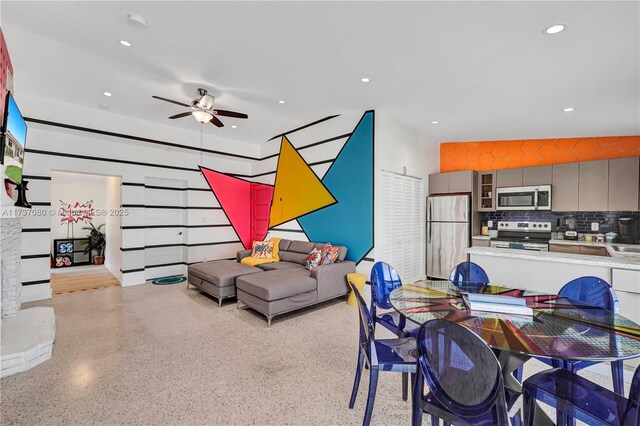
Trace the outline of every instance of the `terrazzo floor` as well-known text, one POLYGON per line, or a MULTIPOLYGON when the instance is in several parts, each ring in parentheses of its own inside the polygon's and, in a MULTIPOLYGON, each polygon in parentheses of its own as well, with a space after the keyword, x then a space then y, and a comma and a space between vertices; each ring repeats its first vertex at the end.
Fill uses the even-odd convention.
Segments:
MULTIPOLYGON (((358 325, 357 311, 341 299, 293 314, 275 318, 271 328, 267 328, 264 317, 249 310, 238 310, 235 302, 226 302, 219 309, 215 300, 194 289, 187 290, 184 284, 162 286, 145 285, 126 288, 112 287, 89 292, 75 293, 24 306, 53 306, 56 314, 57 335, 52 359, 30 371, 0 380, 2 424, 54 425, 186 424, 323 425, 357 425, 362 424, 368 381, 365 369, 355 409, 348 409, 356 357, 358 325)), ((410 425, 410 402, 402 402, 400 375, 384 372, 380 377, 372 425, 410 425)), ((544 365, 530 360, 525 369, 525 377, 544 365)), ((602 381, 602 376, 586 373, 590 379, 602 381)), ((425 415, 424 424, 430 423, 425 415)))

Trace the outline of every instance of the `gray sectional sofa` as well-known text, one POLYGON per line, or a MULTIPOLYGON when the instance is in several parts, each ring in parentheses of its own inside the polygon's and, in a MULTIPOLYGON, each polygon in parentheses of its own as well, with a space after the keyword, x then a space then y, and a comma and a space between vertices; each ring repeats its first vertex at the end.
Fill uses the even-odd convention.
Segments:
POLYGON ((306 307, 347 294, 348 290, 346 275, 355 271, 355 263, 345 260, 347 251, 346 247, 340 247, 339 255, 336 263, 316 267, 309 270, 305 267, 306 256, 314 248, 321 249, 325 244, 318 243, 286 240, 282 239, 279 244, 279 262, 269 263, 253 267, 241 264, 241 259, 251 254, 251 250, 238 251, 236 260, 219 260, 200 263, 189 266, 188 283, 217 298, 220 305, 225 298, 237 296, 239 306, 249 307, 265 315, 269 326, 274 316, 306 307))

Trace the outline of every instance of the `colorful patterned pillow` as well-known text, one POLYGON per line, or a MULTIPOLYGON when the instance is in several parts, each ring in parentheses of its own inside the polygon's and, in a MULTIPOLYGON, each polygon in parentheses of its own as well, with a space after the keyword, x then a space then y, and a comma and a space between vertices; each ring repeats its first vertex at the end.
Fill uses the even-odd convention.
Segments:
POLYGON ((311 268, 316 267, 321 264, 322 256, 322 251, 314 248, 309 254, 306 259, 306 260, 305 264, 306 268, 310 270, 311 268))
POLYGON ((269 259, 273 257, 274 242, 270 241, 254 241, 252 246, 252 250, 251 257, 262 259, 269 259))
POLYGON ((331 264, 335 262, 338 257, 340 249, 339 247, 333 247, 330 243, 326 243, 322 250, 322 258, 320 264, 325 265, 331 264))

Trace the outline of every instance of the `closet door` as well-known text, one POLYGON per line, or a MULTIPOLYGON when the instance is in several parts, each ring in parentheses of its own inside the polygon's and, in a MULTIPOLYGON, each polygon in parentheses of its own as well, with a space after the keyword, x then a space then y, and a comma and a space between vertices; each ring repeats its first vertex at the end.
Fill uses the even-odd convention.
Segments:
POLYGON ((422 188, 423 183, 421 179, 386 172, 382 172, 382 177, 380 181, 380 205, 377 216, 379 223, 376 250, 376 260, 387 262, 396 269, 404 283, 413 283, 422 277, 424 269, 424 222, 422 188))

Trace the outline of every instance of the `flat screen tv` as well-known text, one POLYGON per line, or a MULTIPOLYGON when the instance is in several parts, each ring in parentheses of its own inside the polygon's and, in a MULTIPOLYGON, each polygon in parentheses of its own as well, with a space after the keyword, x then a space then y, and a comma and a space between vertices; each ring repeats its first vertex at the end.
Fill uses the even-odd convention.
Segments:
POLYGON ((16 184, 20 184, 22 180, 22 175, 27 128, 26 124, 20 111, 11 93, 7 93, 6 100, 4 123, 2 130, 2 162, 5 166, 5 178, 7 178, 16 184))

